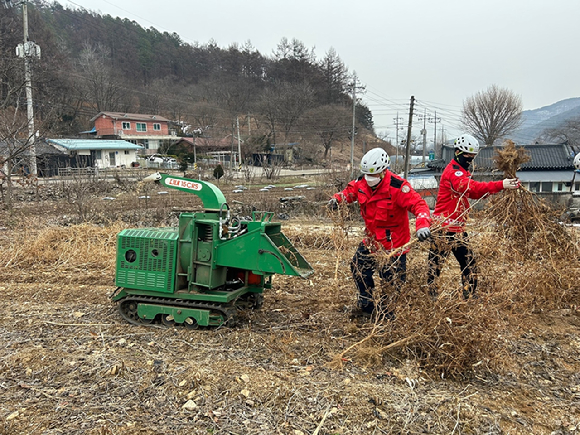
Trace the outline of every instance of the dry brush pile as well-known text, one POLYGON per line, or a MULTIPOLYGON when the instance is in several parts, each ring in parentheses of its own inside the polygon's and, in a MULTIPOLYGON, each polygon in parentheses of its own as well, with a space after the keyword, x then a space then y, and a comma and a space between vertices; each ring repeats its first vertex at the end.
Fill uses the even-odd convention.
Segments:
MULTIPOLYGON (((436 301, 430 300, 427 290, 427 245, 413 240, 409 245, 407 281, 396 298, 392 297, 394 289, 381 288, 375 298, 384 300, 383 313, 394 310, 397 317, 392 321, 386 321, 379 315, 376 321, 368 325, 366 337, 333 357, 332 367, 341 367, 351 358, 373 363, 392 358, 404 358, 416 361, 433 376, 469 377, 508 371, 514 368, 512 353, 513 340, 520 334, 528 330, 535 314, 561 308, 571 308, 575 310, 580 299, 580 285, 574 277, 580 272, 578 238, 575 229, 563 225, 556 217, 559 213, 530 191, 522 188, 514 191, 504 191, 490 198, 483 211, 470 218, 468 228, 472 247, 476 253, 479 271, 478 299, 463 300, 459 268, 451 254, 447 260, 438 283, 441 293, 436 301)), ((509 178, 515 177, 516 169, 529 158, 509 141, 495 156, 497 166, 509 178)), ((334 246, 339 259, 344 250, 350 217, 346 209, 342 209, 335 223, 334 246)), ((345 255, 343 267, 348 267, 349 253, 345 255)), ((441 228, 434 226, 431 230, 436 234, 441 228)))

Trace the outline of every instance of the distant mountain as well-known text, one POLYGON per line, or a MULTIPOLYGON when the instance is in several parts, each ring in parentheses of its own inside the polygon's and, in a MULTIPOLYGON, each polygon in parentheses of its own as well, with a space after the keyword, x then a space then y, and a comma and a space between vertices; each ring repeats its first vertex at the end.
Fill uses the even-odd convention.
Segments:
POLYGON ((542 107, 538 109, 528 110, 522 112, 522 117, 523 121, 521 127, 510 135, 510 139, 519 144, 531 144, 536 140, 545 129, 553 128, 557 127, 567 120, 576 117, 580 117, 580 97, 558 101, 551 105, 542 107))

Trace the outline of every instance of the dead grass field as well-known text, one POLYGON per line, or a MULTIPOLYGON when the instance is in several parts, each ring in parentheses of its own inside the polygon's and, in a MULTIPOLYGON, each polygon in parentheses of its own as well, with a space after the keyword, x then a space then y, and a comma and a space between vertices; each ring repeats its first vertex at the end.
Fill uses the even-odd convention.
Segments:
MULTIPOLYGON (((230 188, 222 188, 234 210, 247 214, 252 205, 268 207, 284 218, 282 229, 316 270, 309 279, 277 276, 261 310, 241 313, 238 327, 194 331, 129 325, 123 321, 108 296, 114 291, 115 237, 120 228, 174 224, 178 210, 195 207, 197 201, 174 194, 158 195, 152 189, 146 203, 138 189, 111 187, 107 194, 86 194, 81 205, 55 198, 38 203, 18 203, 13 213, 0 215, 0 434, 400 434, 580 434, 580 329, 578 257, 557 257, 559 250, 550 245, 554 255, 521 256, 484 215, 469 229, 481 262, 480 300, 464 302, 460 298, 459 268, 448 260, 441 279, 442 297, 433 303, 425 295, 427 245, 415 243, 409 252, 408 281, 396 304, 397 319, 381 324, 353 322, 349 315, 357 300, 348 264, 359 240, 361 222, 354 218, 335 223, 320 207, 333 188, 326 186, 304 192, 300 204, 281 209, 279 198, 290 195, 280 187, 266 193, 254 189, 234 197, 230 188), (103 201, 105 195, 117 198, 103 201)), ((570 254, 578 243, 575 228, 565 228, 559 236, 570 254)))

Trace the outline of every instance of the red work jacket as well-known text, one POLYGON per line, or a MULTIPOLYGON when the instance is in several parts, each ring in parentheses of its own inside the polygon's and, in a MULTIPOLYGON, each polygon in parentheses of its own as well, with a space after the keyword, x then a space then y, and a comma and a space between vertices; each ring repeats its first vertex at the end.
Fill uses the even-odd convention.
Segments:
POLYGON ((470 206, 468 199, 479 199, 489 194, 493 194, 497 193, 503 189, 503 181, 479 182, 471 179, 471 173, 460 166, 458 162, 453 159, 447 166, 443 172, 441 178, 434 213, 434 219, 441 221, 443 226, 450 232, 463 232, 470 206))
MULTIPOLYGON (((363 242, 373 251, 377 249, 379 242, 385 249, 390 250, 398 248, 410 241, 410 233, 408 211, 416 215, 416 229, 430 226, 430 210, 423 198, 413 190, 407 181, 387 170, 383 179, 373 191, 368 185, 363 175, 350 183, 343 191, 334 195, 339 202, 346 201, 348 204, 358 200, 360 212, 364 220, 366 236, 363 242)), ((399 255, 408 251, 402 251, 399 255)))

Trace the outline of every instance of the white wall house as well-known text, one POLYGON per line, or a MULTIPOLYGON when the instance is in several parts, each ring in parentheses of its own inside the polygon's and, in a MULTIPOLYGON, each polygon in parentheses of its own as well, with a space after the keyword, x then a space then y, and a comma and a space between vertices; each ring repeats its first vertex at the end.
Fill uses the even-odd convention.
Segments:
POLYGON ((137 162, 137 154, 143 151, 143 147, 123 140, 107 140, 85 139, 47 139, 47 142, 60 149, 66 152, 71 156, 78 156, 81 160, 84 156, 91 166, 95 166, 101 169, 120 167, 130 167, 137 162))

